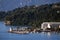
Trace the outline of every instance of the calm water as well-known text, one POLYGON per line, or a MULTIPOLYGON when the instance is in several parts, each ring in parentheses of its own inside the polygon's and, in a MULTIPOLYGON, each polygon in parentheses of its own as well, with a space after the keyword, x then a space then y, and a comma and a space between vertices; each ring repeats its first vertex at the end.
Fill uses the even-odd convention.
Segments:
POLYGON ((0 22, 0 40, 60 40, 60 33, 53 33, 55 32, 51 33, 52 32, 45 33, 43 32, 39 33, 35 33, 23 34, 18 34, 8 33, 7 31, 9 28, 5 26, 3 22, 0 22))

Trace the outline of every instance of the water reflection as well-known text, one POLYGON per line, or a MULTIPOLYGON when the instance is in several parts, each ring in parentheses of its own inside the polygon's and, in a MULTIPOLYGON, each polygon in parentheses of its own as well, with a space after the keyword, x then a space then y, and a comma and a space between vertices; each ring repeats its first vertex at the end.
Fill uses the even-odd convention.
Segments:
POLYGON ((40 32, 44 35, 51 36, 51 32, 40 32))
POLYGON ((4 22, 0 22, 0 40, 60 40, 60 33, 54 32, 47 32, 35 33, 26 34, 22 35, 24 34, 20 35, 22 34, 17 34, 9 33, 8 34, 7 29, 8 31, 10 26, 6 26, 5 27, 4 22))
POLYGON ((47 33, 49 37, 51 34, 50 32, 47 33))

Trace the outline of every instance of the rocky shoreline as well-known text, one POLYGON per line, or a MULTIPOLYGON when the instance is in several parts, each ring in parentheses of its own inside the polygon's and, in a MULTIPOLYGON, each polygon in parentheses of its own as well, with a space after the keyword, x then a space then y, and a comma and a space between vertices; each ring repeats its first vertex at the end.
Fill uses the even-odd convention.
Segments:
POLYGON ((22 34, 34 33, 38 33, 45 32, 60 32, 60 31, 56 31, 46 30, 45 31, 41 30, 36 30, 30 31, 32 30, 28 31, 30 30, 22 30, 16 31, 18 30, 13 30, 11 31, 7 31, 10 33, 22 34))

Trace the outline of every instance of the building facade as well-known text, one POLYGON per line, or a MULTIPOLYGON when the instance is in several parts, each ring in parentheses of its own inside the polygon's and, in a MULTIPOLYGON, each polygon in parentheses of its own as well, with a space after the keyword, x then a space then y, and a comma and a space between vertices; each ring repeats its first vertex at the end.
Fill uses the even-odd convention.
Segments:
POLYGON ((60 22, 43 22, 41 25, 41 29, 46 30, 47 28, 49 29, 53 28, 51 29, 55 29, 60 28, 60 22))

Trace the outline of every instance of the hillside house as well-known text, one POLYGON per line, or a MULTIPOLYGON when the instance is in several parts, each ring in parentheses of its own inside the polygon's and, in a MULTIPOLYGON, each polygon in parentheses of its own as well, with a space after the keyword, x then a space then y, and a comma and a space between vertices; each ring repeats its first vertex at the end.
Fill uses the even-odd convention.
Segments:
POLYGON ((60 28, 60 22, 43 22, 41 25, 41 29, 46 30, 47 28, 49 29, 53 28, 51 29, 55 29, 60 28))

